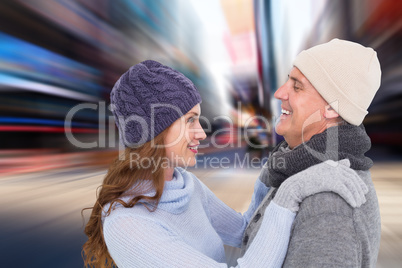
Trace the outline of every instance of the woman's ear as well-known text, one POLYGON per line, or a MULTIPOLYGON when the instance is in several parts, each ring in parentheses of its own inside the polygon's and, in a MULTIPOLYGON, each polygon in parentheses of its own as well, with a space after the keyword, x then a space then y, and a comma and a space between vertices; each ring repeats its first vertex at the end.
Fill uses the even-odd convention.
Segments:
POLYGON ((330 105, 326 105, 325 107, 324 116, 326 119, 331 119, 340 117, 339 116, 339 115, 330 105))

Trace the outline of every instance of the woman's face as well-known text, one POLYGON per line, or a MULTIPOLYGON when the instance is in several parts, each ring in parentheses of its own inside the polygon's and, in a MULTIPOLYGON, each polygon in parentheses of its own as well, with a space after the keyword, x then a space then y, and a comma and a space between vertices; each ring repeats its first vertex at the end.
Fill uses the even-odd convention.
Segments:
POLYGON ((201 113, 201 109, 199 103, 186 114, 174 122, 168 130, 165 140, 166 150, 167 156, 172 167, 183 167, 194 166, 196 163, 196 155, 198 151, 199 141, 205 139, 206 135, 198 120, 201 113))

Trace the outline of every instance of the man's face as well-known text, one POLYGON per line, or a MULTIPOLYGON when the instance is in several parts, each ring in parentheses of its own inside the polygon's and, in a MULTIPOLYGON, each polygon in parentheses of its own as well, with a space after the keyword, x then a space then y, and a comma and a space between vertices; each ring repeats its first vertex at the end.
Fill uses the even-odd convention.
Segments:
POLYGON ((275 92, 274 96, 282 102, 281 106, 282 112, 279 120, 276 126, 276 133, 283 136, 289 145, 291 149, 309 140, 314 135, 323 132, 326 128, 327 122, 325 117, 323 116, 327 103, 302 73, 295 67, 293 67, 289 75, 289 79, 275 92))

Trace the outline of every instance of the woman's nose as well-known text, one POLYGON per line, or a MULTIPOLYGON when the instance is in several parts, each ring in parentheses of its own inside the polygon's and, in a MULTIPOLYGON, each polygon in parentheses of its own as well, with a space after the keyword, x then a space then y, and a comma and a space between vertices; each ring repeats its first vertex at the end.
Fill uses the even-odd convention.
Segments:
POLYGON ((194 128, 194 131, 195 139, 200 140, 204 140, 206 138, 206 134, 201 125, 199 123, 198 126, 195 130, 194 128))

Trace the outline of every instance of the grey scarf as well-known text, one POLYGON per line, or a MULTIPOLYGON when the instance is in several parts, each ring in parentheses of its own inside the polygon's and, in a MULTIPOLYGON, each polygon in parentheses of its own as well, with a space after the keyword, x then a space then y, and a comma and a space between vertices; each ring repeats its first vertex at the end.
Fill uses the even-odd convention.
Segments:
POLYGON ((327 160, 331 160, 338 161, 346 158, 350 160, 352 169, 357 170, 367 170, 371 168, 373 164, 372 160, 364 155, 371 147, 371 142, 365 130, 363 125, 357 126, 347 124, 329 128, 323 132, 315 135, 308 141, 298 146, 291 150, 285 150, 288 146, 286 141, 279 143, 273 150, 271 155, 268 160, 268 171, 269 175, 266 177, 264 182, 267 186, 278 187, 289 177, 309 167, 327 160))

